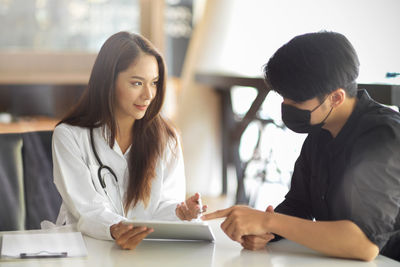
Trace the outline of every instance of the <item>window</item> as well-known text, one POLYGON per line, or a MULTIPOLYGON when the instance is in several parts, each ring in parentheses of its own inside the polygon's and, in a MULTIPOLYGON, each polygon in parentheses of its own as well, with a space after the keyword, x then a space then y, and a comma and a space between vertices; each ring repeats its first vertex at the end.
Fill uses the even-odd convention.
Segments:
POLYGON ((134 32, 140 32, 140 5, 139 0, 48 0, 0 0, 0 31, 2 34, 0 40, 0 50, 9 50, 16 51, 24 50, 33 51, 37 50, 52 51, 78 51, 97 52, 106 39, 114 33, 123 30, 134 32))

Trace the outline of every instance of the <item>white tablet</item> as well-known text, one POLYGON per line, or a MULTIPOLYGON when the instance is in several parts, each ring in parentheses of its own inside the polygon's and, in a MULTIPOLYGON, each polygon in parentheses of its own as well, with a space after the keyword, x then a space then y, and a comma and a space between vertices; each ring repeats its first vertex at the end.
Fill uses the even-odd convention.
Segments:
POLYGON ((214 235, 210 227, 207 222, 170 221, 148 221, 133 220, 124 222, 124 223, 128 224, 132 224, 135 226, 145 226, 154 229, 154 232, 150 233, 145 239, 162 239, 185 240, 193 240, 214 241, 215 239, 214 235))

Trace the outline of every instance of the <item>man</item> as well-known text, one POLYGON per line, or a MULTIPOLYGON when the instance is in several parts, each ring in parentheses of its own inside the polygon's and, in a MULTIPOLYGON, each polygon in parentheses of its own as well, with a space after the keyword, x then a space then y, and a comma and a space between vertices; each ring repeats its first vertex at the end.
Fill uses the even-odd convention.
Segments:
POLYGON ((264 69, 265 78, 270 87, 283 97, 282 110, 282 118, 287 127, 296 132, 308 134, 294 168, 290 189, 284 200, 275 210, 270 206, 263 212, 244 206, 236 206, 203 216, 205 220, 226 217, 221 227, 230 238, 241 243, 245 248, 256 249, 263 247, 277 235, 294 241, 331 256, 358 259, 368 261, 373 260, 379 253, 400 261, 400 114, 373 101, 365 90, 357 91, 356 79, 359 71, 359 62, 355 50, 348 40, 342 34, 331 32, 319 32, 297 36, 279 49, 270 59, 264 69))

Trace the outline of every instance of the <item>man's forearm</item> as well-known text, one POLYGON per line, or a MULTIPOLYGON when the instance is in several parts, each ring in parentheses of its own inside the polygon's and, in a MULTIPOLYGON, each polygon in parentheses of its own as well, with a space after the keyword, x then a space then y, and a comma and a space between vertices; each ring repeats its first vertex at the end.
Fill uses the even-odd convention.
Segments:
POLYGON ((278 213, 270 214, 267 227, 270 231, 288 239, 306 246, 315 250, 331 256, 338 257, 358 259, 368 261, 372 260, 378 255, 379 251, 378 247, 368 239, 361 229, 357 225, 352 222, 347 220, 335 221, 326 221, 316 222, 278 213))

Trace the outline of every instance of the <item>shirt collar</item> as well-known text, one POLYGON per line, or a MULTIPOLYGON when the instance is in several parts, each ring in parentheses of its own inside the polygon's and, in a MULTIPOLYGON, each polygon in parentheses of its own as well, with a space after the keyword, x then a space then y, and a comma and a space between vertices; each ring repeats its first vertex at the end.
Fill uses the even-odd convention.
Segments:
MULTIPOLYGON (((364 114, 368 108, 372 100, 368 93, 365 89, 362 89, 357 91, 357 102, 355 107, 348 119, 336 137, 337 138, 333 138, 330 134, 331 140, 328 145, 332 147, 332 151, 337 149, 344 143, 350 133, 351 134, 353 131, 357 121, 360 115, 364 114)), ((328 131, 325 128, 324 131, 328 131)))
MULTIPOLYGON (((107 124, 105 124, 100 127, 97 128, 97 133, 102 140, 102 142, 103 140, 108 147, 109 145, 107 139, 107 135, 108 137, 111 133, 111 131, 107 124)), ((115 138, 114 145, 112 148, 117 154, 126 159, 131 149, 131 145, 126 151, 124 155, 122 152, 122 151, 119 146, 116 139, 115 138)))

